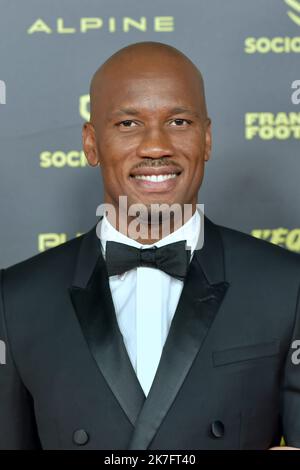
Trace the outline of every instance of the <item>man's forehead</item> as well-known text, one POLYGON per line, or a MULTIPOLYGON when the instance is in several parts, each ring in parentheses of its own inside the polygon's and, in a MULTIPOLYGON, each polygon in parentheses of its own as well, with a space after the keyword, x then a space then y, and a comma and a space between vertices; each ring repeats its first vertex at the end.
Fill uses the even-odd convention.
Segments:
POLYGON ((121 92, 125 87, 128 92, 142 91, 144 89, 155 87, 169 88, 170 90, 176 88, 184 88, 187 86, 201 88, 201 80, 196 73, 187 69, 169 68, 152 68, 136 69, 128 67, 118 69, 115 71, 111 70, 102 74, 99 74, 98 80, 93 83, 93 91, 97 93, 101 91, 108 92, 111 90, 115 92, 119 90, 121 92))
POLYGON ((200 96, 202 92, 200 83, 194 80, 190 80, 187 76, 171 73, 167 74, 138 73, 140 74, 130 74, 109 80, 104 80, 99 83, 98 90, 94 89, 93 96, 101 101, 113 106, 126 107, 134 107, 134 102, 138 102, 141 106, 141 102, 150 102, 154 104, 159 101, 161 105, 170 106, 177 104, 180 107, 180 99, 185 103, 197 99, 197 95, 200 96))

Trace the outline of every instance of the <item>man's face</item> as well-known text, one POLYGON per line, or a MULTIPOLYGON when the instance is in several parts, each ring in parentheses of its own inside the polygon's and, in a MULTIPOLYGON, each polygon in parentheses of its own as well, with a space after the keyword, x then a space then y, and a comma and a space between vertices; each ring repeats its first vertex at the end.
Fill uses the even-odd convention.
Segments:
POLYGON ((171 67, 162 71, 149 70, 134 72, 129 71, 117 74, 109 80, 104 76, 102 88, 97 98, 97 106, 92 123, 85 123, 83 134, 85 152, 91 165, 95 165, 99 160, 103 177, 105 202, 118 206, 119 196, 127 196, 127 205, 142 203, 149 208, 151 204, 196 204, 198 191, 203 178, 204 162, 209 159, 211 143, 210 122, 206 117, 202 105, 198 79, 183 69, 175 70, 171 67))

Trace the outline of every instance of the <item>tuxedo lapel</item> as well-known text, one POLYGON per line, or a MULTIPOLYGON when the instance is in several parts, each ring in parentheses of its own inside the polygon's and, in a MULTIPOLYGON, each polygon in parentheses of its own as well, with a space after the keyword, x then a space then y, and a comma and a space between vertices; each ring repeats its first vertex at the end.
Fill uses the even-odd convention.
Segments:
POLYGON ((83 236, 72 286, 69 289, 72 302, 80 325, 90 351, 100 370, 116 398, 132 424, 134 425, 145 400, 145 395, 141 387, 131 363, 117 321, 110 290, 108 276, 104 259, 102 255, 100 241, 97 236, 95 227, 83 236))
POLYGON ((195 251, 182 292, 162 353, 153 383, 146 400, 137 420, 130 444, 128 449, 136 450, 147 449, 165 416, 175 399, 199 351, 212 324, 229 285, 224 279, 224 266, 222 242, 216 226, 205 217, 205 234, 204 247, 200 250, 195 251))

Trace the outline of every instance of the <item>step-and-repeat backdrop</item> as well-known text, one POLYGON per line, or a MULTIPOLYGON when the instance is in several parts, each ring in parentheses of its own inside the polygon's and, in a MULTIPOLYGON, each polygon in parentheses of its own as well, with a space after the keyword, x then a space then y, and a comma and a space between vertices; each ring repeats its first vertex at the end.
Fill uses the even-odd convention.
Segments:
POLYGON ((89 119, 89 83, 92 75, 99 65, 118 49, 133 42, 152 40, 173 45, 188 55, 201 70, 205 79, 207 103, 213 131, 213 151, 211 160, 207 163, 204 181, 199 194, 199 202, 204 203, 206 215, 214 222, 241 230, 300 253, 300 150, 300 0, 151 0, 5 0, 0 1, 0 267, 6 267, 85 232, 97 222, 96 208, 103 200, 100 170, 88 166, 82 151, 81 130, 83 122, 89 119))

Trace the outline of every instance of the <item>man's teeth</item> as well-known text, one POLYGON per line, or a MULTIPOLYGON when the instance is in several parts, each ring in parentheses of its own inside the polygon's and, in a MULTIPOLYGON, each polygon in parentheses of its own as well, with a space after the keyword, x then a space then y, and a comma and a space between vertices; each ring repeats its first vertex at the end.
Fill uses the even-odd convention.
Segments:
POLYGON ((171 173, 173 174, 155 175, 138 175, 134 176, 134 178, 148 181, 155 182, 160 182, 173 178, 174 178, 178 175, 175 173, 171 173))

